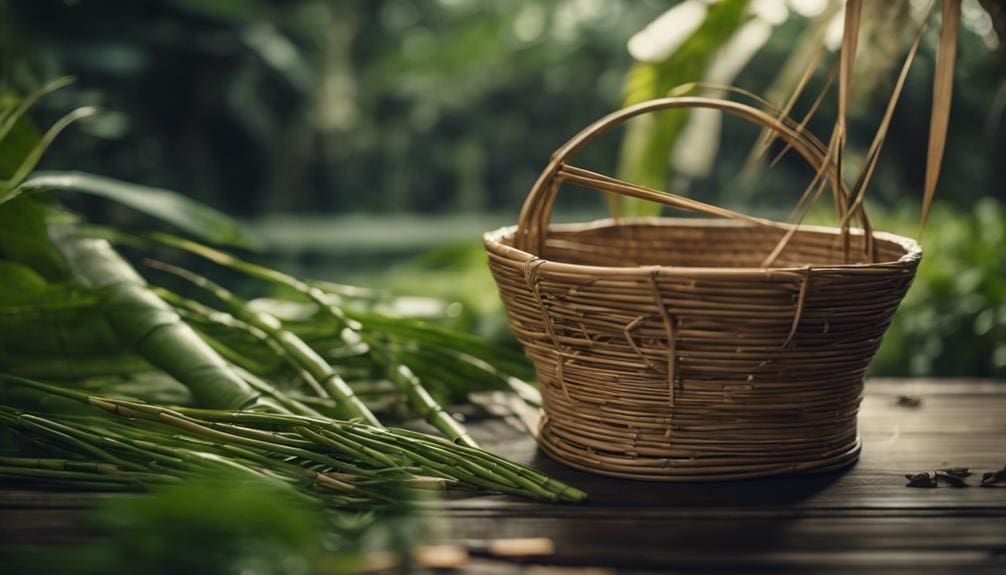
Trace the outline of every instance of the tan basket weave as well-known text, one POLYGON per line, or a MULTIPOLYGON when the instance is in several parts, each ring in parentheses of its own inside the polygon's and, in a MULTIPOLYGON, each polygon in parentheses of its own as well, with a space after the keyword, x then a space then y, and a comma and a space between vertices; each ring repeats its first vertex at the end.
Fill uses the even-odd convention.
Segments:
POLYGON ((545 408, 538 439, 545 452, 573 467, 618 477, 675 481, 718 480, 837 468, 853 462, 858 454, 857 416, 865 372, 916 270, 922 253, 915 241, 889 234, 786 224, 752 218, 668 194, 653 191, 567 165, 570 156, 605 130, 643 112, 680 107, 710 107, 738 115, 774 130, 815 167, 821 168, 825 155, 821 144, 764 112, 738 103, 700 98, 663 98, 625 109, 597 121, 558 150, 530 192, 517 225, 485 234, 490 266, 508 314, 509 325, 537 369, 545 408), (651 200, 740 221, 660 218, 548 226, 548 221, 555 196, 562 182, 651 200), (762 267, 763 260, 788 234, 791 238, 770 267, 762 267))

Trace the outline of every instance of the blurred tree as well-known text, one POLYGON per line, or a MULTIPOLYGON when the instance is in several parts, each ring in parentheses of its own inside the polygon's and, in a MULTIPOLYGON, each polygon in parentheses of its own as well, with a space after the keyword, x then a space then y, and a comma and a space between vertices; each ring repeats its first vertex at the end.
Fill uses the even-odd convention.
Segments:
MULTIPOLYGON (((725 0, 711 4, 695 33, 672 34, 682 18, 656 20, 668 4, 625 0, 379 0, 4 0, 8 14, 1 51, 10 64, 3 84, 23 89, 66 72, 81 78, 77 88, 52 101, 54 108, 80 102, 101 104, 108 112, 59 142, 46 161, 50 166, 75 165, 133 181, 179 189, 231 212, 246 215, 274 212, 388 212, 515 211, 544 160, 561 142, 591 120, 620 105, 622 80, 641 47, 627 51, 626 44, 638 32, 664 45, 664 55, 651 54, 629 71, 630 86, 639 87, 647 69, 654 82, 629 99, 665 92, 666 85, 698 79, 724 80, 764 93, 823 0, 725 0), (771 34, 762 40, 750 24, 758 19, 771 24, 771 34)), ((949 151, 941 197, 969 202, 983 193, 998 193, 1006 165, 988 159, 1003 155, 1006 82, 992 17, 974 0, 966 1, 949 151)), ((877 176, 876 197, 889 201, 922 184, 917 169, 927 126, 911 120, 927 111, 935 34, 932 30, 907 87, 877 176)), ((748 129, 728 122, 715 173, 688 175, 693 193, 734 203, 754 200, 735 180, 754 136, 748 129)), ((852 133, 869 135, 876 124, 892 78, 887 69, 869 64, 890 60, 865 50, 859 66, 861 86, 852 133)), ((608 138, 586 151, 582 163, 614 173, 618 138, 608 138)), ((766 174, 763 184, 770 189, 799 189, 806 174, 792 164, 766 174)), ((877 16, 874 37, 893 39, 870 48, 900 51, 891 18, 877 16)), ((678 121, 650 133, 667 144, 679 130, 707 136, 719 129, 692 129, 678 121)), ((648 163, 651 180, 669 165, 669 150, 630 156, 664 160, 648 163)), ((713 142, 705 140, 679 163, 688 167, 710 162, 695 156, 713 142)), ((560 205, 600 205, 596 197, 563 197, 560 205)), ((806 92, 820 87, 823 70, 806 92)), ((832 114, 830 98, 820 116, 832 114)), ((778 206, 779 198, 757 199, 778 206)))
MULTIPOLYGON (((515 209, 543 160, 564 136, 617 105, 620 77, 628 62, 623 40, 658 11, 649 3, 592 0, 479 2, 423 0, 352 1, 306 0, 109 1, 10 0, 6 57, 16 64, 4 82, 21 88, 65 72, 79 77, 78 87, 64 96, 64 101, 100 103, 109 113, 87 125, 88 131, 62 139, 47 158, 50 165, 76 165, 126 179, 184 190, 231 212, 248 215, 277 211, 430 211, 515 209)), ((614 160, 613 142, 595 153, 609 166, 614 160)))
MULTIPOLYGON (((629 50, 637 61, 625 79, 626 104, 668 94, 669 90, 697 81, 735 85, 762 95, 781 108, 806 67, 824 47, 820 62, 792 115, 800 118, 823 88, 840 39, 842 19, 839 0, 767 0, 744 2, 687 0, 677 4, 628 41, 629 50)), ((810 176, 800 161, 786 161, 768 172, 746 160, 755 139, 752 128, 735 119, 720 124, 718 112, 673 111, 641 118, 625 133, 619 167, 621 177, 655 188, 695 195, 709 201, 747 209, 753 206, 780 216, 790 207, 810 176)), ((1001 128, 1006 102, 1006 58, 990 16, 976 0, 964 1, 964 28, 961 35, 948 149, 938 195, 942 200, 967 205, 984 196, 1006 197, 997 183, 1005 176, 1003 163, 991 160, 1006 153, 1006 131, 1001 128)), ((853 80, 847 166, 853 174, 875 131, 895 81, 896 71, 923 9, 908 2, 866 2, 853 80)), ((889 206, 904 198, 920 198, 928 123, 917 119, 928 118, 938 24, 929 27, 899 104, 872 186, 871 197, 889 206)), ((816 134, 827 136, 836 111, 835 87, 809 125, 816 134)), ((627 201, 630 212, 648 215, 656 211, 627 201)))

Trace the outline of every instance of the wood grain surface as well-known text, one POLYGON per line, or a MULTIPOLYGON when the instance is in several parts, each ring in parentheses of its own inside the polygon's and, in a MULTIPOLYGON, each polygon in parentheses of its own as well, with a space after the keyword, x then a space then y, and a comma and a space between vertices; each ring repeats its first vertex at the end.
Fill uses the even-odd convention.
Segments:
MULTIPOLYGON (((536 466, 590 493, 588 504, 560 506, 531 503, 501 496, 449 499, 432 511, 446 527, 444 541, 467 543, 510 537, 549 537, 555 542, 555 554, 522 562, 476 558, 465 569, 474 573, 594 574, 618 572, 649 573, 889 573, 1006 574, 1006 486, 977 488, 981 472, 995 470, 1006 464, 1006 382, 939 380, 873 380, 869 382, 860 417, 863 451, 859 462, 846 470, 822 474, 713 483, 673 484, 620 480, 596 476, 563 467, 540 452, 531 438, 496 418, 471 423, 470 428, 484 446, 513 459, 536 466), (905 487, 904 475, 948 466, 965 466, 976 472, 966 488, 913 489, 905 487), (921 400, 917 407, 899 406, 899 395, 921 400)), ((82 520, 95 501, 113 496, 19 489, 0 490, 0 542, 6 545, 46 546, 58 554, 58 545, 79 542, 102 536, 82 520)))

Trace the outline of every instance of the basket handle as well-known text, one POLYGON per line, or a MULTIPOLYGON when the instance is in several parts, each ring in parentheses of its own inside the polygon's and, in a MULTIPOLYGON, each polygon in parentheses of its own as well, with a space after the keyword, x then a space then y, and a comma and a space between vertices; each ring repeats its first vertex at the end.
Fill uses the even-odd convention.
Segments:
MULTIPOLYGON (((648 101, 618 110, 592 123, 557 150, 534 184, 522 207, 515 234, 515 248, 537 254, 543 253, 547 227, 559 185, 566 181, 617 194, 645 199, 665 205, 716 216, 742 220, 761 225, 789 229, 790 225, 750 216, 666 192, 657 191, 567 165, 567 160, 585 146, 610 129, 636 116, 655 111, 682 108, 704 108, 720 110, 745 119, 774 131, 806 160, 809 165, 819 172, 824 168, 838 181, 834 162, 826 160, 826 155, 806 134, 765 111, 739 102, 707 97, 668 97, 648 101)), ((843 193, 848 193, 843 184, 843 193)))

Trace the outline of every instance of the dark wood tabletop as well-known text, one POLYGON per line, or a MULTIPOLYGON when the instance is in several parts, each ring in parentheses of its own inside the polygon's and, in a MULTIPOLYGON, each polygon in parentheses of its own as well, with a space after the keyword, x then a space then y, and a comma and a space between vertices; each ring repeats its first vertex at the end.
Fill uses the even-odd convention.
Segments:
MULTIPOLYGON (((864 450, 858 463, 845 470, 821 474, 714 483, 672 484, 611 479, 566 468, 546 457, 526 434, 496 418, 475 422, 469 427, 484 446, 500 454, 537 467, 590 493, 590 501, 582 505, 543 505, 500 496, 453 499, 439 505, 436 513, 446 525, 444 541, 472 543, 503 538, 546 537, 554 541, 554 554, 520 562, 474 558, 465 570, 480 573, 605 573, 616 572, 681 573, 758 573, 765 572, 1006 574, 1006 486, 979 487, 982 472, 1001 469, 1006 462, 1006 382, 939 380, 870 380, 859 418, 864 450), (908 488, 904 475, 953 466, 972 468, 967 487, 908 488)), ((73 542, 94 535, 78 520, 89 499, 66 493, 7 489, 0 492, 0 542, 31 545, 73 542)))

